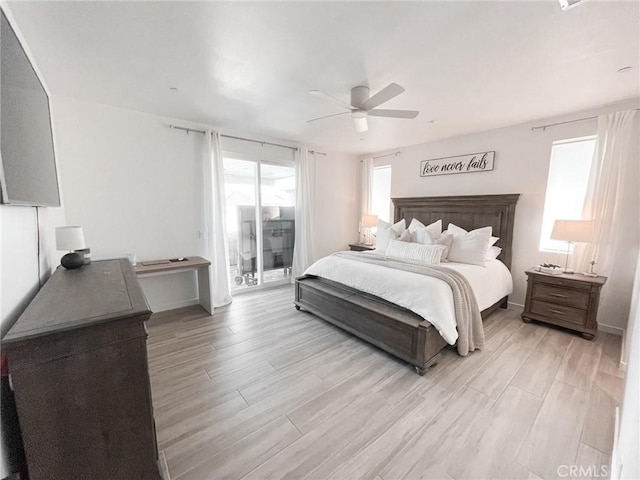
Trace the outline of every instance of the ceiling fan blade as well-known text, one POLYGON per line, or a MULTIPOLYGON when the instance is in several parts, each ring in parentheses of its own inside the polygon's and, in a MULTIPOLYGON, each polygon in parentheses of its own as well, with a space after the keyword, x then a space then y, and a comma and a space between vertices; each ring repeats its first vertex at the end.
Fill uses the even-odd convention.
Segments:
POLYGON ((322 91, 318 90, 310 90, 309 92, 310 94, 319 98, 327 99, 332 101, 347 109, 352 110, 356 108, 352 106, 347 103, 340 100, 322 91))
POLYGON ((309 120, 307 120, 307 123, 315 121, 322 119, 338 116, 343 115, 350 114, 350 112, 343 112, 335 114, 320 117, 309 120))
POLYGON ((397 84, 392 83, 387 86, 364 102, 361 106, 361 108, 368 111, 376 107, 381 104, 390 100, 403 92, 404 92, 404 88, 397 84))
POLYGON ((373 116, 383 117, 398 118, 411 119, 416 118, 420 111, 402 110, 393 110, 375 109, 368 111, 368 115, 373 116))
POLYGON ((358 133, 362 133, 367 131, 368 129, 367 119, 366 117, 363 117, 359 118, 354 118, 354 122, 355 128, 358 133))

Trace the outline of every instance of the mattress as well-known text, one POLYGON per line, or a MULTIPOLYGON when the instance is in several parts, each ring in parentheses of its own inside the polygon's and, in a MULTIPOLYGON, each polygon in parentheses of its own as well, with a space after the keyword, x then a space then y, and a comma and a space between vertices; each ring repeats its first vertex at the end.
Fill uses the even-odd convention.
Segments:
MULTIPOLYGON (((321 277, 371 294, 412 311, 431 323, 449 345, 454 345, 458 337, 452 291, 448 284, 441 280, 420 274, 333 256, 318 260, 304 274, 321 277)), ((481 311, 487 308, 506 296, 512 293, 513 287, 512 277, 506 266, 498 260, 490 260, 485 267, 481 266, 449 262, 440 265, 455 270, 464 275, 469 282, 481 311)))

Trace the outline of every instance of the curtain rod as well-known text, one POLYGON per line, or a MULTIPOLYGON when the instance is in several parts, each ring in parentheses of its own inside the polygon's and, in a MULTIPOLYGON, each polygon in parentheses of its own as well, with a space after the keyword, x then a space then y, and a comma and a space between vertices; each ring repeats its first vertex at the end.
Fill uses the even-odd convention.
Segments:
POLYGON ((321 152, 312 150, 308 150, 308 153, 312 154, 321 155, 326 155, 324 156, 328 155, 324 152, 321 152))
MULTIPOLYGON (((531 129, 532 131, 541 130, 545 131, 548 128, 556 126, 561 125, 577 122, 589 120, 596 119, 599 117, 597 116, 589 116, 591 117, 587 117, 571 120, 550 124, 532 127, 531 129)), ((634 109, 632 110, 639 111, 640 109, 634 109)))
MULTIPOLYGON (((299 148, 265 141, 261 141, 235 136, 221 134, 221 137, 232 139, 256 143, 263 145, 268 145, 275 146, 292 150, 297 151, 299 148)), ((168 126, 173 129, 182 130, 187 132, 187 134, 190 132, 194 132, 202 134, 206 134, 206 131, 184 127, 178 126, 172 124, 168 126)))
POLYGON ((394 156, 396 156, 402 153, 401 151, 398 151, 390 153, 375 157, 372 158, 375 159, 373 160, 378 159, 393 155, 394 156))
POLYGON ((268 145, 275 146, 292 150, 296 151, 299 149, 296 147, 294 147, 286 145, 257 140, 240 137, 228 135, 221 134, 221 137, 232 139, 262 144, 264 147, 264 145, 268 145))

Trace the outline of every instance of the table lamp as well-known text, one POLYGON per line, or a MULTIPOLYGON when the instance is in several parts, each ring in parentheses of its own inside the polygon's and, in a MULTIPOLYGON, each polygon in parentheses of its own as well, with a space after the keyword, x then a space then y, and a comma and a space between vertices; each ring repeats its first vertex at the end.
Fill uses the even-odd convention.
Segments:
POLYGON ((84 256, 74 251, 86 248, 82 226, 65 226, 56 228, 56 246, 57 250, 65 250, 71 252, 64 255, 61 259, 61 265, 67 269, 76 269, 81 267, 84 263, 84 256))
POLYGON ((593 230, 593 221, 575 220, 556 220, 551 234, 551 239, 555 240, 566 241, 567 245, 566 263, 564 273, 574 273, 574 271, 568 268, 568 263, 571 245, 573 243, 586 243, 591 242, 593 230))
POLYGON ((378 216, 373 214, 366 214, 366 213, 362 215, 361 222, 361 226, 366 229, 366 237, 365 245, 372 245, 370 229, 377 226, 378 220, 378 216))

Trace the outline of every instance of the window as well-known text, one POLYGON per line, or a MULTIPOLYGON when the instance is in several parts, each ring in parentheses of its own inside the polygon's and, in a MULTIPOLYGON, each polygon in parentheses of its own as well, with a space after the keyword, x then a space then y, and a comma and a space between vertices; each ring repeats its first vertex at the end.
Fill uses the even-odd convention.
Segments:
POLYGON ((379 219, 389 222, 390 218, 390 201, 391 179, 391 166, 383 166, 379 167, 374 167, 373 171, 372 186, 372 213, 378 215, 379 219))
POLYGON ((550 238, 555 219, 564 219, 577 220, 581 219, 596 142, 596 136, 591 136, 554 142, 552 147, 540 242, 540 251, 566 251, 567 243, 563 241, 554 240, 550 238))

